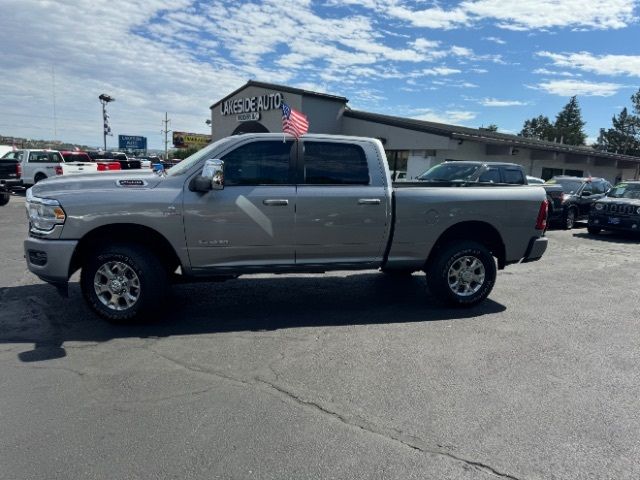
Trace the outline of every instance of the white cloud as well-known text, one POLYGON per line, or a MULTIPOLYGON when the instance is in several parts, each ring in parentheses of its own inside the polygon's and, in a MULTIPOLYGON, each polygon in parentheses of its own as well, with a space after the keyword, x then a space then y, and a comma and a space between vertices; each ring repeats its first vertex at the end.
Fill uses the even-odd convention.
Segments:
POLYGON ((390 0, 384 1, 368 1, 362 6, 384 12, 393 17, 409 22, 414 26, 436 29, 450 29, 474 25, 482 21, 492 22, 499 28, 511 30, 537 30, 559 28, 571 28, 577 30, 608 29, 617 29, 626 27, 636 21, 634 14, 635 1, 631 0, 465 0, 447 9, 434 5, 424 9, 416 9, 408 2, 390 0))
POLYGON ((485 98, 480 100, 480 104, 486 107, 501 107, 522 106, 529 105, 529 102, 516 100, 503 100, 492 98, 485 98))
POLYGON ((483 37, 483 40, 489 41, 501 45, 505 45, 507 42, 502 39, 498 37, 492 36, 488 36, 490 37, 483 37))
POLYGON ((425 109, 417 109, 415 113, 417 113, 411 117, 415 119, 447 124, 460 124, 474 119, 478 116, 476 112, 463 110, 447 110, 443 112, 439 112, 428 108, 425 109))
POLYGON ((551 28, 580 27, 586 29, 615 29, 624 28, 634 21, 633 10, 636 2, 628 0, 479 0, 462 2, 461 7, 469 14, 479 18, 497 21, 497 27, 513 30, 547 29, 551 28))
POLYGON ((530 88, 539 89, 555 95, 563 96, 567 97, 575 95, 588 96, 595 96, 608 97, 616 94, 623 85, 605 82, 593 82, 577 80, 553 80, 540 83, 536 86, 530 86, 530 88))
POLYGON ((544 68, 539 68, 534 70, 533 71, 532 73, 536 74, 545 75, 560 76, 569 77, 582 76, 579 74, 563 71, 555 70, 551 70, 544 68))
POLYGON ((422 10, 414 10, 391 2, 391 5, 387 7, 386 13, 396 18, 410 22, 413 26, 437 29, 448 29, 467 24, 469 20, 467 13, 461 9, 445 10, 439 7, 435 7, 422 10))
POLYGON ((586 52, 559 54, 546 51, 539 51, 536 55, 549 59, 557 66, 576 69, 603 75, 610 75, 614 76, 621 75, 640 77, 640 55, 616 55, 612 54, 600 55, 596 55, 586 52))
POLYGON ((435 68, 423 69, 420 73, 421 75, 432 76, 446 76, 456 74, 460 74, 462 70, 445 67, 433 67, 435 68))

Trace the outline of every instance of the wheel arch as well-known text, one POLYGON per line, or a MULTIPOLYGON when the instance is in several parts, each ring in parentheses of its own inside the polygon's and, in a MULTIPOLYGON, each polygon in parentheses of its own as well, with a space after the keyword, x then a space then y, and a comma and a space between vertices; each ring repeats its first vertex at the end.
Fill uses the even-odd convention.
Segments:
POLYGON ((100 226, 90 231, 82 237, 75 249, 70 264, 69 276, 81 268, 82 264, 89 254, 99 248, 115 243, 124 243, 143 246, 155 254, 165 267, 168 273, 172 273, 181 263, 176 251, 171 244, 163 235, 153 228, 137 224, 119 223, 100 226))
POLYGON ((503 269, 506 264, 506 249, 502 237, 496 228, 489 223, 481 221, 464 221, 451 226, 441 234, 431 250, 425 264, 425 270, 429 266, 439 251, 444 247, 454 241, 459 240, 475 241, 485 246, 498 261, 498 268, 503 269))

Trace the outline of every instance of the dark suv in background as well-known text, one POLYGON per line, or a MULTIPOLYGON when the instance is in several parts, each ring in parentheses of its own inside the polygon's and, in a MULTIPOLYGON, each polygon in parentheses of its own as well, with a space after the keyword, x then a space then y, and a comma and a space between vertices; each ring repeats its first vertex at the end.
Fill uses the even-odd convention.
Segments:
POLYGON ((614 187, 603 197, 594 203, 589 215, 588 226, 588 232, 591 234, 598 234, 602 230, 626 231, 635 232, 640 231, 640 181, 629 181, 620 183, 614 187))
POLYGON ((564 176, 556 176, 549 180, 543 185, 548 195, 553 197, 553 202, 550 209, 549 220, 551 224, 559 224, 565 229, 572 229, 576 221, 587 220, 592 204, 603 197, 612 186, 608 181, 602 178, 591 177, 587 178, 564 176), (563 190, 561 194, 559 187, 563 190))
POLYGON ((471 161, 446 161, 436 165, 417 177, 419 181, 434 182, 467 183, 496 184, 521 185, 525 185, 528 183, 522 166, 510 163, 471 161))

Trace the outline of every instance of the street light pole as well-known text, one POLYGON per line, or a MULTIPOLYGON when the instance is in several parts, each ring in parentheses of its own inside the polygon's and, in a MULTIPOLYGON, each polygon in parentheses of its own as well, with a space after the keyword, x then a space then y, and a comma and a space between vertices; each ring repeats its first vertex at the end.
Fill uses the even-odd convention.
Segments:
POLYGON ((115 100, 116 99, 106 94, 101 94, 99 97, 102 106, 103 120, 103 142, 105 152, 106 150, 106 138, 108 131, 110 134, 110 127, 108 121, 108 117, 106 111, 106 104, 115 100))

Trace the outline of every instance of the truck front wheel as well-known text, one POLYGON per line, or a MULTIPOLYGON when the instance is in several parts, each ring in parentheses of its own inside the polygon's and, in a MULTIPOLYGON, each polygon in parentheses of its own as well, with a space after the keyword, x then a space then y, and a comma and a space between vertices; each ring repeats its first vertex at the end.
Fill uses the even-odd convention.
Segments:
POLYGON ((81 289, 86 300, 92 309, 103 318, 110 322, 119 323, 154 320, 164 301, 168 286, 168 276, 166 270, 156 256, 137 245, 115 244, 101 249, 87 260, 81 270, 81 289))
POLYGON ((450 305, 464 307, 471 307, 483 301, 489 294, 494 286, 497 272, 495 260, 488 249, 480 243, 469 241, 456 241, 450 245, 442 248, 430 261, 426 269, 427 283, 431 292, 436 299, 450 305))

